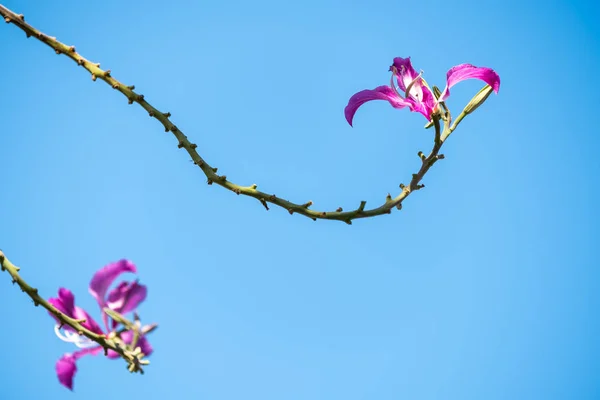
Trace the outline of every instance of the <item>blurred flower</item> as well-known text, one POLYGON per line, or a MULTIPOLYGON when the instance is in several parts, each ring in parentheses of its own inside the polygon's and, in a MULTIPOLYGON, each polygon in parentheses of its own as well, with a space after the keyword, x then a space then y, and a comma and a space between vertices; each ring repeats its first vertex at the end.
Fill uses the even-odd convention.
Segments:
MULTIPOLYGON (((75 305, 74 295, 70 290, 63 288, 59 289, 57 298, 49 298, 49 303, 66 315, 75 319, 86 319, 81 325, 94 333, 102 335, 116 334, 120 323, 111 318, 111 322, 109 325, 109 315, 103 310, 105 307, 118 313, 123 314, 134 311, 144 300, 147 294, 147 288, 136 281, 130 282, 123 281, 107 294, 108 289, 118 276, 125 272, 137 273, 135 265, 126 259, 106 265, 95 273, 89 285, 89 291, 99 304, 106 333, 102 330, 96 321, 83 309, 75 305)), ((61 340, 75 344, 81 350, 63 355, 56 364, 56 373, 61 384, 72 390, 73 386, 73 379, 76 372, 76 361, 84 355, 96 355, 102 351, 102 347, 95 342, 84 336, 80 335, 68 326, 62 326, 56 316, 50 314, 58 323, 55 327, 55 332, 61 340)), ((140 347, 143 354, 147 356, 151 354, 153 350, 146 338, 141 333, 135 347, 140 347)), ((131 344, 134 337, 134 331, 121 328, 118 335, 125 344, 131 344)), ((117 358, 120 356, 110 349, 106 355, 110 358, 117 358)))

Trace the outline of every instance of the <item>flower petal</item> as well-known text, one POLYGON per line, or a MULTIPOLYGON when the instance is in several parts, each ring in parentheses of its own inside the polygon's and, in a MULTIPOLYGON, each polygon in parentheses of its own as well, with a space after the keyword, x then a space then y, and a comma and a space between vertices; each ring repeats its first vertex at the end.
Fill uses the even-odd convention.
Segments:
POLYGON ((411 105, 406 100, 397 95, 395 91, 390 86, 380 86, 372 90, 363 90, 353 95, 350 99, 347 106, 345 108, 345 116, 348 123, 352 126, 353 117, 359 107, 368 101, 377 100, 386 100, 395 108, 400 109, 411 105))
POLYGON ((56 373, 60 383, 64 386, 73 391, 73 379, 77 369, 76 365, 76 361, 83 356, 88 354, 93 355, 97 355, 103 348, 99 346, 92 348, 86 349, 70 354, 68 353, 63 355, 57 362, 55 366, 56 373))
POLYGON ((121 260, 116 262, 108 264, 96 272, 90 283, 89 290, 90 294, 96 299, 102 310, 106 305, 105 298, 106 292, 115 279, 121 274, 125 272, 137 272, 135 265, 130 260, 121 260))
POLYGON ((139 304, 144 301, 147 295, 147 286, 138 284, 138 280, 133 282, 122 282, 108 294, 107 301, 107 306, 113 310, 121 314, 125 314, 136 309, 139 304))
MULTIPOLYGON (((64 288, 60 288, 58 294, 58 298, 52 298, 48 299, 48 302, 65 315, 75 319, 85 319, 86 321, 82 323, 82 326, 98 334, 103 334, 102 329, 86 311, 81 308, 76 306, 73 293, 68 289, 64 288)), ((53 313, 49 313, 59 324, 60 322, 53 313)), ((73 331, 72 327, 67 326, 63 327, 68 330, 73 331)))
MULTIPOLYGON (((420 113, 425 116, 429 120, 431 120, 431 115, 435 106, 435 99, 432 92, 428 87, 423 85, 421 92, 422 96, 422 100, 420 101, 413 99, 412 96, 406 100, 411 104, 409 106, 411 111, 420 113)), ((423 83, 418 82, 419 86, 423 83)), ((418 84, 415 82, 415 86, 418 84)))
POLYGON ((485 67, 479 67, 469 64, 460 64, 450 69, 447 73, 447 84, 438 101, 443 101, 449 97, 450 93, 450 88, 461 81, 469 79, 479 79, 490 85, 495 93, 498 93, 500 84, 500 77, 493 69, 485 67))
POLYGON ((73 379, 75 374, 77 370, 76 364, 76 360, 74 356, 70 354, 65 354, 58 360, 55 367, 58 379, 61 384, 71 390, 73 390, 73 379))
POLYGON ((410 60, 410 57, 405 58, 397 57, 393 59, 393 66, 389 68, 395 67, 396 71, 397 81, 398 79, 398 85, 402 92, 406 91, 406 89, 413 80, 417 78, 418 74, 414 69, 410 60))

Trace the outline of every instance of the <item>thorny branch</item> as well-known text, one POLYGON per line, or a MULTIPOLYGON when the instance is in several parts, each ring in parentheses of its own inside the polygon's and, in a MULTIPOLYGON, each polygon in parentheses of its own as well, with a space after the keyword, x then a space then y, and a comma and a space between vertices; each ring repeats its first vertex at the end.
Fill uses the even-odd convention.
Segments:
POLYGON ((291 214, 297 213, 315 220, 319 219, 336 220, 351 224, 353 219, 372 217, 385 214, 390 214, 393 208, 401 209, 402 203, 412 192, 425 186, 419 183, 433 164, 444 157, 439 152, 445 140, 454 129, 461 118, 451 127, 449 127, 450 118, 443 118, 445 123, 444 133, 441 132, 440 123, 441 114, 434 115, 432 119, 436 130, 434 144, 430 153, 426 157, 421 151, 419 154, 422 164, 418 172, 412 175, 412 179, 408 185, 400 185, 401 191, 395 198, 388 194, 383 204, 373 209, 365 209, 366 201, 361 201, 357 209, 344 212, 341 207, 333 211, 320 211, 308 209, 313 203, 309 201, 302 204, 297 204, 268 193, 257 190, 257 185, 241 186, 229 181, 226 176, 217 174, 217 169, 208 164, 196 151, 197 145, 189 141, 187 137, 170 119, 171 114, 161 112, 154 107, 140 94, 134 91, 134 85, 128 86, 113 77, 110 70, 102 70, 99 63, 93 63, 79 54, 73 46, 69 46, 41 32, 25 22, 25 18, 0 5, 0 14, 4 19, 6 23, 12 23, 24 31, 27 37, 33 37, 49 46, 58 54, 62 54, 70 58, 90 73, 93 81, 100 79, 125 96, 130 104, 137 103, 164 126, 166 132, 171 132, 178 141, 178 148, 184 148, 192 158, 193 163, 199 167, 206 176, 208 185, 217 184, 239 195, 246 195, 256 199, 269 211, 268 203, 274 204, 285 209, 291 214))

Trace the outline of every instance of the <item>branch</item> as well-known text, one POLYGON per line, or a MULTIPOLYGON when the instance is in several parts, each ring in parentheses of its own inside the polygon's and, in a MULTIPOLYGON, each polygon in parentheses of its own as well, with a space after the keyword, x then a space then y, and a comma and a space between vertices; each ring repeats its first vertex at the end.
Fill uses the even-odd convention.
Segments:
POLYGON ((20 268, 16 266, 9 261, 0 249, 0 271, 7 271, 12 278, 13 284, 18 284, 22 291, 30 297, 36 307, 40 305, 54 315, 61 322, 61 326, 66 325, 72 328, 80 335, 82 335, 97 343, 103 348, 106 356, 109 349, 114 351, 127 361, 130 371, 143 373, 142 365, 146 365, 150 361, 141 359, 140 355, 134 351, 130 351, 116 341, 105 336, 91 331, 83 326, 85 319, 80 320, 74 319, 62 313, 38 294, 38 289, 32 287, 23 280, 19 274, 20 268))
POLYGON ((135 85, 127 86, 113 77, 110 70, 102 70, 99 63, 93 63, 77 53, 75 47, 63 44, 54 37, 48 36, 26 23, 23 15, 18 15, 0 4, 0 14, 4 19, 6 23, 12 23, 24 31, 27 37, 33 37, 51 47, 56 53, 65 55, 89 72, 93 81, 100 79, 125 96, 130 104, 135 102, 148 112, 149 116, 159 121, 164 127, 166 132, 171 132, 178 141, 178 148, 184 148, 191 157, 194 164, 198 166, 206 176, 208 185, 215 183, 239 195, 243 195, 255 198, 269 211, 268 203, 284 208, 291 214, 295 213, 314 219, 339 220, 351 225, 353 219, 372 217, 390 213, 394 207, 400 210, 403 202, 412 192, 423 187, 419 183, 432 165, 444 156, 438 154, 445 137, 440 139, 439 116, 436 124, 436 137, 433 148, 428 156, 424 156, 422 152, 418 152, 422 162, 420 170, 414 174, 408 186, 400 184, 401 191, 395 198, 388 194, 383 204, 375 208, 365 210, 366 201, 361 201, 359 207, 351 211, 345 211, 340 207, 334 211, 323 211, 311 210, 312 201, 301 204, 294 203, 271 194, 257 190, 257 185, 241 186, 229 181, 226 176, 217 174, 217 169, 208 164, 196 151, 197 145, 190 142, 185 134, 169 119, 172 114, 161 112, 154 107, 140 94, 134 91, 135 85))

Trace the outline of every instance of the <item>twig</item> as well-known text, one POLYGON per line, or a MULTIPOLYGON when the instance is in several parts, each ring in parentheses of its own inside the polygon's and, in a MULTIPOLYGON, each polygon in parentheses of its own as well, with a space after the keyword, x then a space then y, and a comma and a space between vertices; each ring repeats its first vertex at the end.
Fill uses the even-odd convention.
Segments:
MULTIPOLYGON (((23 15, 18 15, 0 4, 0 14, 4 19, 6 23, 12 23, 24 31, 27 37, 33 37, 51 47, 56 53, 65 55, 89 72, 93 81, 100 79, 125 96, 130 104, 137 103, 148 112, 149 116, 159 121, 164 127, 166 132, 171 132, 178 141, 178 148, 184 148, 192 158, 193 163, 199 167, 205 175, 209 185, 214 183, 235 193, 255 198, 269 211, 268 202, 288 210, 290 214, 296 213, 314 219, 339 220, 351 225, 353 219, 372 217, 390 213, 394 207, 401 209, 402 203, 412 192, 424 186, 419 184, 430 167, 439 159, 438 154, 446 136, 440 136, 439 116, 434 116, 436 131, 434 145, 428 157, 421 157, 422 164, 420 170, 414 174, 408 186, 401 185, 402 191, 395 197, 388 196, 383 204, 378 207, 365 210, 365 201, 361 202, 359 207, 351 211, 343 212, 340 207, 334 211, 323 211, 311 210, 306 204, 299 204, 288 201, 271 194, 257 190, 257 185, 241 186, 227 180, 226 175, 217 175, 217 169, 208 164, 196 151, 197 145, 190 142, 185 134, 169 119, 172 114, 161 112, 154 107, 140 94, 134 91, 134 85, 127 86, 113 77, 111 71, 101 69, 99 63, 93 63, 79 54, 73 46, 69 46, 43 33, 26 23, 23 15)), ((447 128, 443 131, 449 134, 447 128)))

